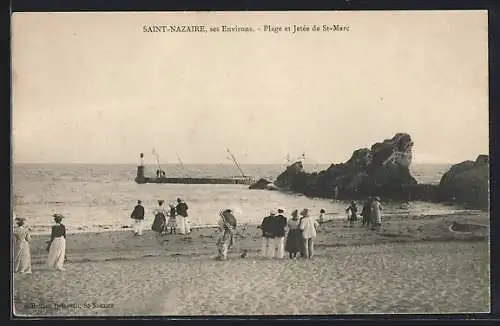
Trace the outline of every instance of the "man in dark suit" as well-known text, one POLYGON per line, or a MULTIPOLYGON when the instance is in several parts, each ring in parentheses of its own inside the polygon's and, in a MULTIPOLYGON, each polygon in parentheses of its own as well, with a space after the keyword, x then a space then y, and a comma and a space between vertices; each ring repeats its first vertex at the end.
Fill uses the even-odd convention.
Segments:
POLYGON ((274 241, 273 252, 276 248, 277 250, 277 257, 279 258, 283 258, 284 256, 284 245, 285 233, 285 229, 287 225, 287 219, 284 215, 284 209, 280 208, 279 210, 278 208, 278 213, 275 217, 273 221, 274 221, 274 241))
POLYGON ((189 208, 186 202, 180 198, 177 198, 177 202, 176 211, 179 216, 181 216, 180 223, 183 224, 179 226, 180 232, 182 234, 190 234, 191 230, 190 229, 190 221, 188 215, 188 208, 189 208))
POLYGON ((134 229, 134 234, 139 236, 142 235, 143 224, 144 218, 144 208, 142 205, 142 201, 138 200, 137 204, 134 208, 133 212, 131 213, 131 217, 134 221, 133 227, 134 229))
POLYGON ((272 245, 274 237, 273 228, 273 221, 275 217, 276 213, 272 210, 269 215, 265 217, 259 227, 262 232, 262 240, 261 255, 264 257, 272 257, 271 248, 275 249, 272 245))

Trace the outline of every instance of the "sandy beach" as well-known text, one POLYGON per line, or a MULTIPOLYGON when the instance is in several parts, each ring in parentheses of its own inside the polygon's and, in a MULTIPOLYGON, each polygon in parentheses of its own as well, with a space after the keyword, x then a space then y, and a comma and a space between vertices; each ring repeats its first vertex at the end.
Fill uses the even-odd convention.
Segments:
POLYGON ((378 232, 362 228, 360 223, 351 227, 343 221, 329 221, 321 224, 316 242, 316 255, 312 260, 264 259, 259 257, 260 231, 254 226, 239 226, 235 246, 228 261, 216 261, 215 229, 207 228, 195 229, 190 236, 176 235, 165 235, 162 243, 157 242, 152 231, 146 231, 142 237, 135 237, 130 230, 94 233, 68 234, 66 272, 49 271, 45 266, 45 242, 49 236, 34 236, 31 245, 33 275, 14 275, 14 303, 16 316, 119 316, 142 315, 302 315, 394 313, 447 313, 488 312, 490 308, 489 255, 489 217, 487 213, 466 213, 439 216, 393 216, 384 220, 383 228, 378 232), (243 250, 249 251, 246 258, 239 257, 243 250))

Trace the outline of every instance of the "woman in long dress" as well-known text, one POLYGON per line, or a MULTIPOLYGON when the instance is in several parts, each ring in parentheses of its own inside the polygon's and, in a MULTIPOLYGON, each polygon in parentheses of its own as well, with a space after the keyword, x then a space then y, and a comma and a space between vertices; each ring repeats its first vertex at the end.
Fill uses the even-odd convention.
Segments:
POLYGON ((14 273, 23 273, 30 274, 32 273, 31 266, 31 258, 29 242, 32 239, 27 229, 24 225, 25 218, 16 218, 17 227, 15 227, 13 233, 15 241, 14 250, 14 273))
POLYGON ((303 247, 301 231, 299 227, 300 223, 298 217, 298 212, 299 211, 295 210, 291 213, 292 217, 287 224, 289 232, 288 233, 285 246, 285 249, 289 254, 290 259, 295 259, 298 253, 302 251, 302 245, 303 247))
POLYGON ((220 234, 219 238, 217 242, 218 253, 217 260, 227 260, 228 251, 233 247, 234 243, 234 234, 237 224, 237 223, 232 210, 230 209, 226 209, 221 211, 219 215, 220 217, 218 223, 218 231, 220 234))
POLYGON ((63 215, 59 214, 53 214, 54 220, 56 224, 52 227, 51 238, 48 244, 48 256, 47 263, 49 268, 54 268, 61 271, 65 270, 63 266, 65 258, 66 240, 66 231, 65 227, 62 223, 63 215))
POLYGON ((151 228, 155 232, 156 236, 156 240, 160 243, 164 243, 163 242, 161 237, 164 232, 166 228, 166 217, 167 213, 163 206, 164 202, 164 200, 158 200, 158 206, 154 211, 154 221, 151 228))

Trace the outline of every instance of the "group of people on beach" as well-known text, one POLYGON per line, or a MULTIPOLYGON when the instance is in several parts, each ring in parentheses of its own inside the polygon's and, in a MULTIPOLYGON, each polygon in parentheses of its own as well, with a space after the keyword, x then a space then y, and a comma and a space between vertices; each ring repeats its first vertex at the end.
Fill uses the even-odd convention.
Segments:
POLYGON ((314 255, 314 239, 317 233, 318 222, 311 217, 309 209, 305 208, 300 212, 300 219, 298 209, 293 210, 291 214, 291 218, 287 219, 284 215, 284 209, 280 207, 277 211, 271 210, 270 214, 263 219, 261 225, 257 226, 262 230, 262 237, 261 256, 269 258, 284 258, 284 251, 288 252, 291 259, 295 259, 299 253, 301 257, 309 259, 314 255))
MULTIPOLYGON (((288 252, 290 259, 296 259, 299 254, 301 258, 310 259, 314 256, 314 243, 319 225, 324 222, 325 210, 321 209, 317 219, 312 217, 308 208, 304 208, 300 212, 296 209, 291 212, 291 218, 284 217, 285 211, 282 207, 278 209, 270 211, 269 215, 264 218, 258 227, 262 232, 261 256, 268 258, 284 258, 285 252, 288 252)), ((228 251, 234 244, 234 235, 237 224, 234 212, 230 209, 221 210, 218 226, 221 235, 217 241, 218 253, 217 259, 226 260, 228 251)), ((380 230, 381 226, 381 217, 382 207, 379 197, 370 197, 364 202, 362 213, 362 225, 374 230, 380 230)), ((357 214, 358 210, 356 201, 352 201, 348 208, 346 209, 347 219, 351 227, 358 219, 357 214)), ((246 256, 246 252, 242 252, 242 257, 246 256)))
MULTIPOLYGON (((154 210, 154 220, 151 228, 156 234, 158 239, 166 233, 175 234, 179 231, 179 234, 191 234, 191 222, 188 215, 188 210, 189 208, 186 202, 182 198, 177 198, 177 204, 171 203, 168 209, 166 208, 164 200, 158 200, 158 205, 154 210)), ((133 230, 135 235, 141 236, 144 228, 144 224, 145 210, 141 200, 138 200, 137 204, 134 208, 131 214, 131 219, 133 219, 133 230)))
MULTIPOLYGON (((286 251, 291 259, 296 259, 298 255, 306 259, 311 259, 314 254, 314 243, 319 225, 324 222, 325 210, 321 209, 318 218, 312 217, 308 208, 304 208, 300 212, 296 209, 291 212, 291 218, 285 217, 285 211, 282 207, 271 211, 262 221, 258 227, 262 233, 261 256, 268 258, 283 258, 286 251)), ((154 220, 151 228, 156 234, 157 239, 161 241, 161 236, 167 233, 172 234, 191 234, 191 225, 188 215, 188 204, 183 200, 177 197, 177 204, 172 203, 166 208, 164 200, 158 200, 158 205, 154 210, 154 220)), ((47 243, 46 251, 48 251, 47 264, 49 268, 63 271, 66 258, 66 229, 62 221, 65 217, 60 214, 52 214, 55 224, 52 228, 50 239, 47 243)), ((14 272, 31 274, 31 257, 29 244, 31 237, 28 230, 25 226, 25 219, 21 217, 15 217, 16 226, 13 231, 14 239, 14 272)), ((218 238, 216 243, 218 251, 217 260, 227 260, 229 251, 234 245, 234 241, 237 224, 237 220, 232 209, 227 208, 220 211, 217 226, 218 238)), ((382 207, 379 197, 369 197, 364 203, 361 214, 362 220, 362 225, 373 230, 380 230, 382 221, 382 207)), ((143 234, 145 210, 140 199, 131 214, 134 234, 138 236, 143 234)), ((351 227, 358 219, 358 211, 357 204, 354 200, 346 209, 347 219, 351 227)), ((246 256, 246 251, 243 251, 242 257, 246 256)))
MULTIPOLYGON (((13 232, 14 244, 14 258, 13 267, 15 273, 32 274, 31 263, 30 243, 31 239, 29 231, 25 226, 25 218, 20 217, 16 217, 15 220, 16 225, 13 232)), ((63 271, 66 269, 63 266, 66 259, 66 229, 62 221, 64 216, 60 214, 52 214, 55 224, 52 228, 51 233, 51 237, 47 244, 46 250, 48 251, 47 266, 51 269, 63 271)))

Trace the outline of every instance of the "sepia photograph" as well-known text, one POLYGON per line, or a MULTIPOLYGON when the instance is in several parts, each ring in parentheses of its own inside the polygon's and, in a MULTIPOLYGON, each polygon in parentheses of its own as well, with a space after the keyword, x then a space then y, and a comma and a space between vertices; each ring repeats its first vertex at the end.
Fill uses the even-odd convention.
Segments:
POLYGON ((11 21, 11 284, 12 316, 23 318, 91 316, 267 316, 490 313, 490 265, 488 11, 480 10, 379 11, 223 12, 14 12, 11 21))

